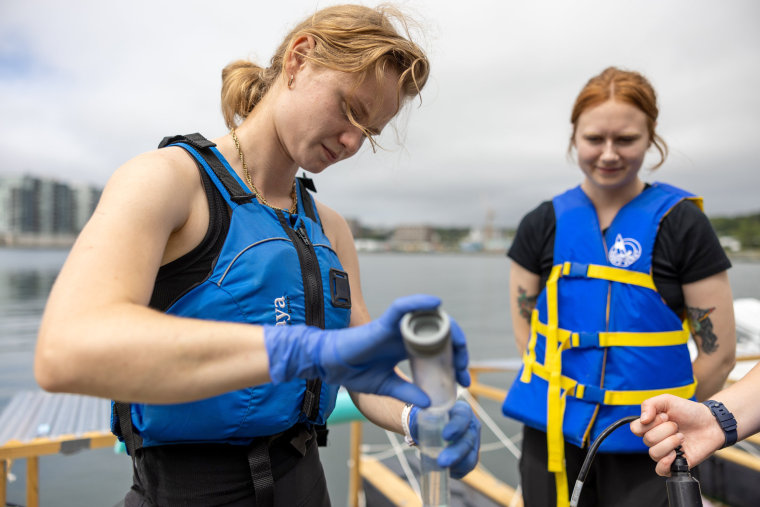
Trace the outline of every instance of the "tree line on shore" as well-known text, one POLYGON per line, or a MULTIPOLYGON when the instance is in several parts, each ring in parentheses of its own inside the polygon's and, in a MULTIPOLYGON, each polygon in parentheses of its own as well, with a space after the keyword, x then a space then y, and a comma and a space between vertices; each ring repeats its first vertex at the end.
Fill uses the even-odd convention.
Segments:
POLYGON ((711 217, 710 220, 715 230, 719 237, 728 236, 733 237, 741 243, 742 249, 760 249, 760 213, 756 213, 747 215, 728 217, 711 217))

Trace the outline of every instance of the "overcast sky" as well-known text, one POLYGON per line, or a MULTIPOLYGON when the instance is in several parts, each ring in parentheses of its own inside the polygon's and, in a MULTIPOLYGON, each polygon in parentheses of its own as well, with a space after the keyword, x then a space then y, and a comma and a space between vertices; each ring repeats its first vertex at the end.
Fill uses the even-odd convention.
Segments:
MULTIPOLYGON (((566 157, 571 104, 586 80, 611 64, 639 71, 650 79, 660 96, 659 132, 671 148, 670 158, 659 171, 641 173, 646 181, 667 181, 704 196, 708 216, 760 211, 760 3, 755 0, 536 1, 414 0, 396 3, 421 23, 433 73, 422 97, 396 122, 402 141, 387 129, 380 141, 388 151, 373 154, 369 148, 315 177, 319 199, 348 217, 373 225, 411 224, 482 225, 491 209, 496 225, 512 226, 539 202, 581 181, 580 169, 566 157)), ((104 185, 115 168, 138 153, 154 148, 163 136, 198 131, 211 138, 225 133, 219 106, 220 70, 233 59, 248 58, 265 65, 289 28, 316 9, 338 2, 321 0, 108 1, 1 0, 0 5, 0 174, 30 174, 54 177, 62 181, 104 185)), ((649 167, 657 160, 655 153, 648 158, 649 167)))

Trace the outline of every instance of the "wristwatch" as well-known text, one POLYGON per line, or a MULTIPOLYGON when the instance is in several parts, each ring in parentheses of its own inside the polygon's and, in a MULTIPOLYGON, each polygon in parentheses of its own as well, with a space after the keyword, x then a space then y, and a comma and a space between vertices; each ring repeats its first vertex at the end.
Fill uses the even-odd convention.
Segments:
POLYGON ((707 406, 715 417, 724 432, 725 438, 725 442, 721 449, 735 444, 737 440, 737 424, 733 415, 721 402, 713 400, 708 400, 702 403, 707 406))

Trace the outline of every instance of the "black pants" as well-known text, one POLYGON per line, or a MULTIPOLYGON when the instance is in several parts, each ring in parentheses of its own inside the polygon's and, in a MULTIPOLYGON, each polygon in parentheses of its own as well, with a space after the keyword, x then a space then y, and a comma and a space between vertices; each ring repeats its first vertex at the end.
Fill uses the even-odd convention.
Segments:
MULTIPOLYGON (((222 444, 190 444, 142 448, 136 452, 134 484, 125 499, 125 507, 223 506, 234 507, 255 507, 256 503, 251 474, 247 459, 248 447, 222 444)), ((323 468, 320 462, 316 438, 309 438, 304 447, 291 445, 292 431, 275 440, 270 447, 270 458, 274 483, 274 507, 331 507, 323 468)))
MULTIPOLYGON (((583 487, 579 500, 579 507, 668 507, 665 478, 655 474, 655 462, 645 453, 597 453, 583 487)), ((556 507, 556 490, 554 473, 547 471, 547 450, 546 433, 526 426, 523 431, 522 455, 519 465, 525 507, 556 507)), ((565 454, 568 484, 568 494, 571 494, 587 451, 571 444, 565 443, 565 454)))

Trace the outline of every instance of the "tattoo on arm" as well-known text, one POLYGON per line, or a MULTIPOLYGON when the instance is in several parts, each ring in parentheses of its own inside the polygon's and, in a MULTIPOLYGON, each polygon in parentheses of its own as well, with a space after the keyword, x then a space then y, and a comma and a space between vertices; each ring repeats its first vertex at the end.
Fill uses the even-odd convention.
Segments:
POLYGON ((687 313, 692 332, 696 336, 700 337, 702 350, 707 354, 711 354, 718 348, 717 337, 713 331, 713 324, 709 316, 716 308, 704 309, 696 308, 687 306, 687 313))
POLYGON ((532 312, 536 305, 538 295, 528 296, 526 290, 519 286, 517 288, 518 292, 517 303, 519 310, 521 316, 529 323, 531 322, 531 316, 532 312))

